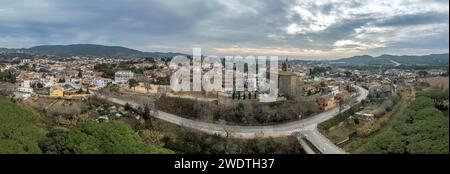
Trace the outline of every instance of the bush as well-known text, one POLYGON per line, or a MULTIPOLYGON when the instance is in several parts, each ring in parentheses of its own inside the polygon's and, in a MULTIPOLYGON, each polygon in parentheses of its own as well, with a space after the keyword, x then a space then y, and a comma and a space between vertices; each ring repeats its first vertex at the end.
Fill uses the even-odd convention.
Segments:
POLYGON ((107 122, 103 123, 87 122, 76 127, 68 132, 53 132, 48 134, 46 139, 42 140, 40 144, 41 148, 47 153, 64 153, 87 154, 130 154, 153 153, 173 153, 172 151, 165 149, 155 147, 151 145, 147 145, 143 141, 129 126, 124 123, 118 122, 107 122))
POLYGON ((366 137, 372 134, 378 130, 379 130, 380 126, 380 125, 375 122, 377 121, 371 121, 373 122, 368 122, 366 123, 362 126, 357 128, 356 130, 357 136, 362 137, 366 137))
POLYGON ((304 153, 301 146, 295 137, 272 138, 247 140, 227 138, 222 138, 217 135, 209 135, 188 129, 182 128, 177 130, 175 135, 164 139, 167 148, 173 149, 180 153, 193 154, 295 154, 304 153))
POLYGON ((139 133, 139 134, 142 138, 145 143, 159 147, 164 147, 165 145, 163 141, 163 140, 165 136, 160 132, 149 130, 144 130, 139 133))
POLYGON ((401 154, 405 153, 405 150, 406 144, 403 137, 399 134, 396 132, 392 131, 388 131, 376 136, 372 139, 368 141, 368 142, 364 147, 365 153, 378 154, 401 154))

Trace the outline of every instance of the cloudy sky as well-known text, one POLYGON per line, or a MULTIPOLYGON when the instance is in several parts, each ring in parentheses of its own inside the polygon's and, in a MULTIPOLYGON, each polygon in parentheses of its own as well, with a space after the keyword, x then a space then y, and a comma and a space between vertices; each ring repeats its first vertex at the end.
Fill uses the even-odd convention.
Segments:
POLYGON ((449 49, 449 0, 323 0, 298 0, 129 0, 2 0, 0 8, 0 47, 19 48, 45 44, 71 44, 86 43, 123 46, 144 51, 166 51, 190 53, 193 47, 201 47, 204 54, 225 55, 272 55, 308 58, 332 58, 366 54, 370 55, 393 54, 414 54, 447 53, 449 49))

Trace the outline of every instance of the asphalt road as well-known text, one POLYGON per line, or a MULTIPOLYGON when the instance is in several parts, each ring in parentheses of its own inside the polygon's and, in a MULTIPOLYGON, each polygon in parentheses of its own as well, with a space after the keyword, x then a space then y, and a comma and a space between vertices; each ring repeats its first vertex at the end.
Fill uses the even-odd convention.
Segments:
POLYGON ((309 141, 323 154, 347 154, 347 152, 346 152, 337 146, 327 138, 323 135, 316 129, 312 129, 314 130, 305 130, 300 133, 309 141))
MULTIPOLYGON (((161 119, 174 124, 202 131, 211 134, 218 134, 224 136, 228 135, 228 136, 236 138, 245 138, 243 139, 255 138, 274 137, 289 136, 299 132, 309 141, 317 147, 322 153, 331 154, 339 154, 346 153, 331 142, 317 130, 317 125, 336 116, 339 112, 339 108, 335 106, 335 108, 308 118, 292 122, 268 126, 235 126, 210 123, 189 119, 162 111, 158 111, 154 115, 154 117, 161 119)), ((99 97, 106 99, 111 102, 121 105, 128 103, 132 106, 137 108, 140 105, 131 101, 124 101, 120 99, 103 96, 99 95, 99 97)), ((358 103, 360 102, 368 96, 368 91, 361 87, 357 86, 359 96, 357 98, 358 103)), ((351 107, 346 107, 343 111, 348 109, 351 107)))

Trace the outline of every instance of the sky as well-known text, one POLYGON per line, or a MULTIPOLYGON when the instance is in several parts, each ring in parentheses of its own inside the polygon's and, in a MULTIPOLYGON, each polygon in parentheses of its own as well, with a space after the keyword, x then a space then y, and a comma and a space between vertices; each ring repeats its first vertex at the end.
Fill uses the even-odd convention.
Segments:
POLYGON ((449 52, 449 0, 293 0, 120 0, 1 0, 0 13, 0 47, 9 48, 24 48, 40 45, 91 44, 100 44, 114 46, 122 46, 143 51, 176 52, 191 53, 193 47, 202 48, 203 54, 223 56, 245 55, 284 56, 303 58, 337 58, 358 55, 371 55, 375 56, 384 54, 405 55, 420 55, 449 52))

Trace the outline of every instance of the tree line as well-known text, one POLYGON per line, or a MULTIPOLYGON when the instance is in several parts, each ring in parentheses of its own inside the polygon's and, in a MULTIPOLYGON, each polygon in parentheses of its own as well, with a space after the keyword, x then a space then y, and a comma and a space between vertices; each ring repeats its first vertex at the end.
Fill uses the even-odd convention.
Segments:
POLYGON ((419 91, 416 96, 416 98, 407 108, 403 114, 394 121, 392 128, 379 134, 369 141, 364 147, 364 153, 397 154, 449 154, 449 121, 445 118, 440 110, 436 108, 436 104, 440 102, 440 100, 448 100, 448 95, 438 91, 430 91, 419 91))

